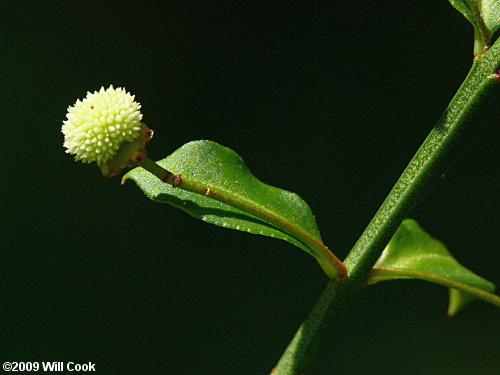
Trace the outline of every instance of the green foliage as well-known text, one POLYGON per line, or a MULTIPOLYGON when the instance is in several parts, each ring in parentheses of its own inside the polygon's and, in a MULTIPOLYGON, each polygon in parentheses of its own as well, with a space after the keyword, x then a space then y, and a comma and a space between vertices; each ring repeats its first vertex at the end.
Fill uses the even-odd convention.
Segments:
POLYGON ((434 238, 424 231, 417 222, 411 219, 405 219, 387 246, 371 272, 368 279, 369 284, 385 280, 415 278, 429 281, 446 286, 450 288, 450 300, 448 314, 453 315, 476 297, 500 305, 500 298, 490 293, 495 289, 494 285, 490 282, 475 274, 457 262, 447 249, 444 244, 434 238))
POLYGON ((329 275, 338 273, 332 267, 331 257, 333 256, 322 242, 315 219, 308 205, 297 194, 270 186, 254 177, 240 156, 233 151, 214 142, 201 140, 188 143, 157 163, 175 174, 182 174, 182 180, 192 185, 199 186, 202 192, 208 191, 207 195, 176 188, 163 182, 143 168, 135 168, 124 177, 134 180, 147 196, 156 202, 169 204, 182 210, 194 217, 219 226, 281 239, 289 242, 315 257, 329 275), (225 202, 215 199, 221 196, 225 197, 225 202))
POLYGON ((496 0, 449 0, 452 6, 464 15, 465 18, 477 29, 481 28, 483 22, 490 38, 500 27, 500 1, 496 0))
POLYGON ((477 0, 478 6, 482 15, 485 25, 489 32, 491 37, 500 28, 500 0, 477 0))
POLYGON ((468 5, 466 0, 449 0, 449 1, 453 7, 463 14, 466 19, 475 27, 475 20, 472 12, 468 5))
POLYGON ((491 39, 495 33, 500 27, 500 0, 449 0, 452 6, 464 15, 465 18, 473 25, 475 32, 475 41, 474 54, 477 55, 482 54, 484 49, 489 47, 492 41, 491 39))

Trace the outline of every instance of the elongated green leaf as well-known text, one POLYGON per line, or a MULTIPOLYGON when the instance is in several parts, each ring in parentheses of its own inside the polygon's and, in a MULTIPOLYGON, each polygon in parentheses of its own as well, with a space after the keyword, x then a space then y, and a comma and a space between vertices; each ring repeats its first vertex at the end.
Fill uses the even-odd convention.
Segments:
POLYGON ((415 278, 433 282, 451 288, 448 314, 452 315, 462 308, 475 297, 480 298, 500 307, 500 297, 490 293, 496 288, 493 284, 477 275, 458 263, 443 244, 431 236, 420 227, 417 222, 411 219, 405 219, 389 243, 369 275, 368 284, 372 284, 379 281, 396 279, 415 278))
POLYGON ((184 181, 177 189, 163 182, 143 168, 136 168, 125 175, 124 180, 133 179, 147 196, 156 202, 169 204, 182 210, 194 217, 219 226, 277 238, 287 241, 304 250, 315 258, 330 277, 341 278, 345 272, 345 267, 328 249, 323 243, 314 217, 308 205, 296 194, 267 185, 252 175, 240 156, 230 149, 210 141, 194 141, 184 145, 165 159, 157 163, 175 174, 181 174, 183 180, 192 185, 203 187, 202 191, 208 191, 207 195, 184 190, 184 181), (222 202, 217 197, 225 197, 222 202))

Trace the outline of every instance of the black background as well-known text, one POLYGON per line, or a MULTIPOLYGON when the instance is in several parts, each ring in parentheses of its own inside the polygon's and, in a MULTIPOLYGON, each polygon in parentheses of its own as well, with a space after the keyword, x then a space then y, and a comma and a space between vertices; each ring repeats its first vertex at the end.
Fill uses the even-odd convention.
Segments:
MULTIPOLYGON (((100 374, 265 374, 269 372, 328 280, 312 258, 285 242, 207 225, 173 208, 152 203, 131 182, 121 187, 118 179, 102 179, 97 168, 76 163, 63 151, 60 126, 68 107, 87 92, 112 84, 128 88, 142 104, 145 122, 157 132, 149 148, 152 159, 161 159, 189 140, 209 138, 237 151, 260 180, 298 193, 313 207, 324 241, 343 259, 463 80, 472 62, 472 27, 445 1, 383 1, 250 3, 182 2, 3 1, 0 41, 2 140, 2 239, 0 269, 0 361, 92 361, 100 374)), ((372 286, 354 300, 309 374, 497 374, 500 363, 498 354, 499 316, 497 308, 478 301, 452 319, 446 317, 447 289, 419 281, 395 281, 372 286)), ((449 171, 410 215, 446 244, 460 262, 500 286, 498 247, 500 237, 498 229, 500 180, 498 157, 498 114, 477 135, 449 171)))

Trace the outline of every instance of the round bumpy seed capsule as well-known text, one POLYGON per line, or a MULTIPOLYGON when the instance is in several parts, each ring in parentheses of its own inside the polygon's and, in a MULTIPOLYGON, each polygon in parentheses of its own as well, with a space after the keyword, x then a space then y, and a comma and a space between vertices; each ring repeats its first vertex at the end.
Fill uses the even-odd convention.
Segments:
POLYGON ((68 107, 67 120, 63 121, 62 132, 65 136, 64 145, 67 153, 74 154, 76 160, 80 160, 84 163, 96 162, 104 175, 110 177, 117 174, 125 167, 137 164, 147 153, 144 146, 151 138, 149 129, 141 123, 142 115, 140 111, 141 105, 123 88, 115 88, 111 86, 107 89, 101 87, 100 91, 92 93, 88 92, 86 97, 82 100, 78 100, 73 106, 68 107))

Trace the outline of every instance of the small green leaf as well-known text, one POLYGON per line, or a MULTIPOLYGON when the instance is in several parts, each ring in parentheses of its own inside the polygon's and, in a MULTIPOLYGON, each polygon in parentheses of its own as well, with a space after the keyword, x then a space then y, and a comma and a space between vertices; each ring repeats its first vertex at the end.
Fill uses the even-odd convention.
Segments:
POLYGON ((194 217, 209 223, 224 227, 277 238, 287 241, 302 249, 314 257, 331 278, 341 278, 345 273, 345 267, 329 250, 323 243, 314 217, 308 205, 296 194, 267 185, 252 175, 240 156, 233 151, 214 142, 204 140, 187 143, 166 158, 156 163, 175 174, 182 174, 182 181, 189 181, 189 184, 202 187, 201 190, 210 192, 205 195, 183 190, 184 182, 177 188, 163 182, 144 169, 139 167, 132 170, 124 176, 124 180, 129 178, 135 181, 144 193, 155 202, 169 204, 182 210, 194 217), (225 197, 224 201, 216 200, 219 195, 225 197))
POLYGON ((411 219, 405 219, 394 235, 370 273, 367 283, 372 284, 376 282, 386 280, 415 278, 433 282, 451 288, 448 314, 452 315, 462 308, 475 297, 479 298, 494 304, 500 307, 500 297, 490 293, 496 288, 492 283, 475 274, 457 262, 444 245, 422 229, 417 222, 411 219))
POLYGON ((491 46, 491 39, 496 31, 500 28, 500 0, 449 0, 452 6, 464 15, 464 17, 474 26, 474 55, 480 55, 491 46))
POLYGON ((481 14, 484 21, 486 27, 491 37, 496 31, 500 29, 500 0, 476 0, 481 14))
POLYGON ((472 12, 468 5, 466 0, 449 0, 449 1, 453 7, 463 14, 464 17, 475 27, 476 27, 476 23, 472 12))

